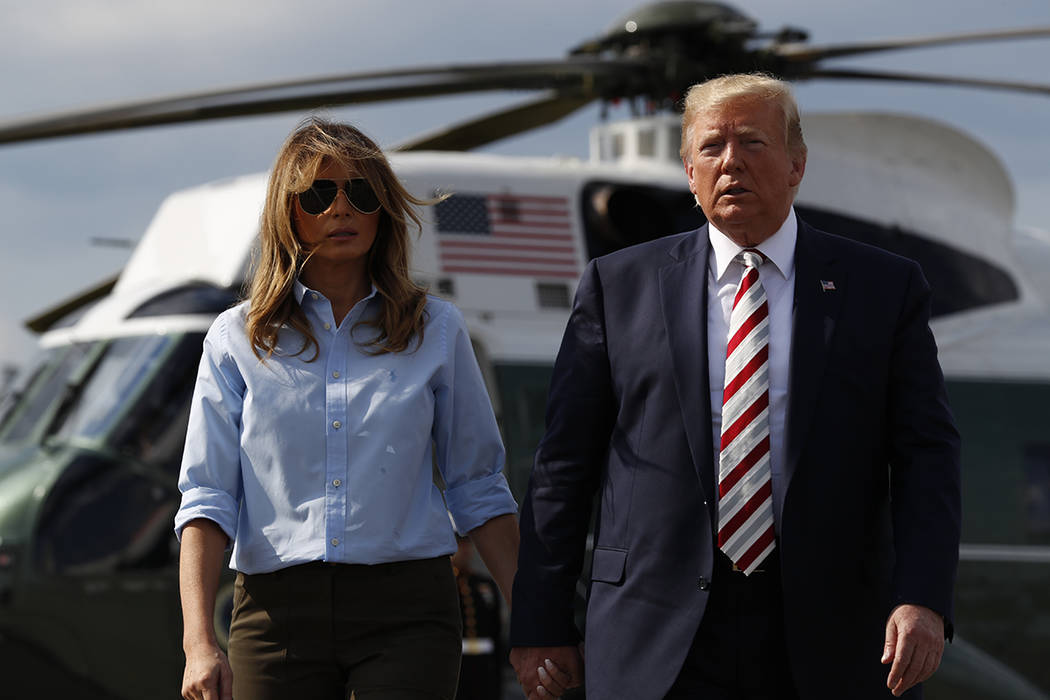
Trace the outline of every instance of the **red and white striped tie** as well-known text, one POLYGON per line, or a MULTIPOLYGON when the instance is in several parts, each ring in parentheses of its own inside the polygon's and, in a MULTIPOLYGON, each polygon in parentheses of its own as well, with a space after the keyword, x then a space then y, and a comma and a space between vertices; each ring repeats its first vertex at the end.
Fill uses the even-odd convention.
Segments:
POLYGON ((749 575, 773 551, 775 541, 770 460, 768 356, 769 350, 769 307, 758 269, 765 260, 763 254, 753 249, 745 249, 735 259, 744 265, 744 272, 731 311, 724 386, 719 465, 719 505, 718 546, 740 570, 749 575))

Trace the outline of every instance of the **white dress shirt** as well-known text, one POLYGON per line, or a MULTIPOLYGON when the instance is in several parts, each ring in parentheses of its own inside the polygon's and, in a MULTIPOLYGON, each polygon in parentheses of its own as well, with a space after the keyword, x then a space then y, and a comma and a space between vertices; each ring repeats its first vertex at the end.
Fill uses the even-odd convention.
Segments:
MULTIPOLYGON (((759 271, 769 307, 769 326, 770 456, 776 532, 780 532, 779 516, 782 511, 785 482, 785 455, 795 276, 795 247, 797 236, 797 222, 793 207, 784 222, 774 235, 755 247, 768 258, 759 271)), ((743 265, 733 259, 743 249, 713 225, 709 225, 710 252, 707 279, 708 302, 707 325, 709 374, 715 473, 717 485, 726 353, 733 301, 743 274, 743 265)))

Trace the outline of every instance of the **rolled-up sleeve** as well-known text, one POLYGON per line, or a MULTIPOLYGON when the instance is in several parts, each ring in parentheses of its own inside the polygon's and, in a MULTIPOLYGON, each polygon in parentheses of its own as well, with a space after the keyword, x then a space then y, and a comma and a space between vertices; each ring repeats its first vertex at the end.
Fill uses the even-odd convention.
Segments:
POLYGON ((464 534, 497 516, 517 512, 517 507, 503 473, 505 453, 493 411, 462 315, 454 306, 448 305, 442 327, 442 339, 447 359, 435 391, 435 415, 433 433, 438 467, 446 484, 445 500, 458 532, 464 534))
POLYGON ((178 485, 182 495, 182 502, 175 518, 175 531, 180 540, 184 526, 194 519, 205 518, 213 521, 221 527, 232 543, 236 535, 242 488, 240 464, 240 431, 245 382, 228 351, 226 315, 222 314, 213 324, 206 336, 191 406, 186 442, 178 485))

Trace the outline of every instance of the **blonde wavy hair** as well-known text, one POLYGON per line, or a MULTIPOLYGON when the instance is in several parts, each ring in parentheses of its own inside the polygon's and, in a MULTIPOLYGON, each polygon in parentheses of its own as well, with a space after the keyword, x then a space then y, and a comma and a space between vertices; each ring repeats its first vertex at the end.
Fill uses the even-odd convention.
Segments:
POLYGON ((292 356, 304 354, 312 345, 314 352, 308 362, 316 359, 320 348, 305 314, 294 296, 294 282, 311 255, 297 237, 293 221, 293 197, 309 188, 324 161, 339 163, 369 182, 382 206, 376 238, 367 258, 367 271, 382 303, 377 317, 354 324, 376 328, 375 337, 362 345, 375 354, 401 352, 422 342, 426 290, 415 283, 409 275, 409 223, 421 232, 421 221, 413 207, 434 203, 411 195, 397 178, 380 148, 356 127, 313 116, 301 122, 282 145, 271 171, 260 226, 260 245, 248 289, 249 306, 246 329, 256 356, 264 361, 277 351, 278 334, 283 327, 291 328, 303 336, 303 346, 292 356))

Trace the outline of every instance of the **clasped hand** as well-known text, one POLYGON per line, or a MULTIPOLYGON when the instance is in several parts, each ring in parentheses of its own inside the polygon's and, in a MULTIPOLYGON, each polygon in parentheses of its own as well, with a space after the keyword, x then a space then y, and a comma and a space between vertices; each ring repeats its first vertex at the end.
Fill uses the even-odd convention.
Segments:
POLYGON ((582 649, 575 646, 561 646, 557 647, 514 647, 510 653, 510 661, 515 670, 519 682, 528 700, 536 700, 542 698, 559 698, 568 689, 580 686, 583 681, 583 660, 582 649))

